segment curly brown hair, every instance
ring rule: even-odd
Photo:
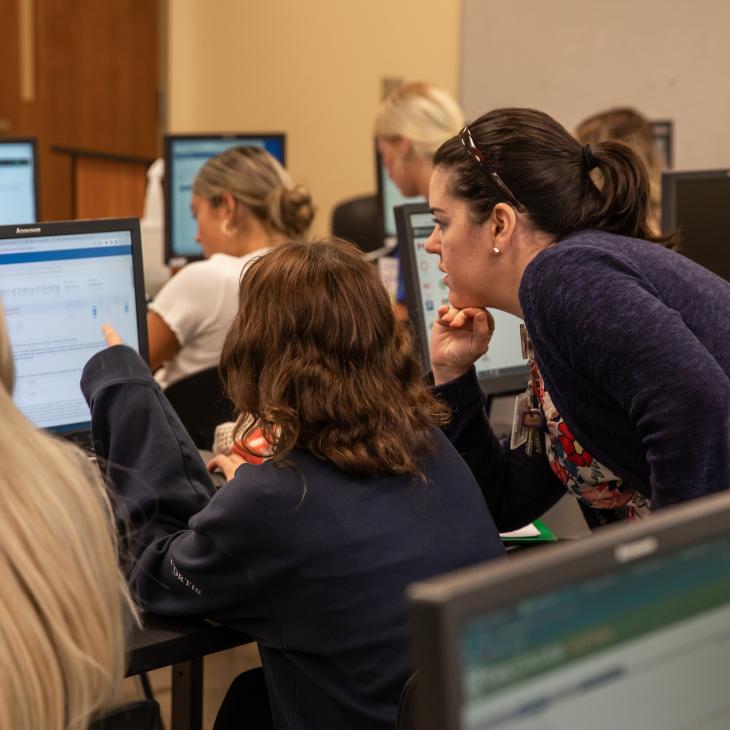
[[[238,311],[226,337],[221,356],[221,370],[229,395],[241,414],[237,426],[237,433],[245,438],[259,427],[272,445],[274,462],[282,464],[293,448],[301,448],[349,473],[368,476],[379,472],[423,477],[418,461],[434,449],[433,427],[447,421],[447,409],[431,395],[423,380],[408,325],[395,319],[388,295],[373,265],[352,245],[336,238],[306,243],[298,242],[285,243],[252,263],[241,278]]]

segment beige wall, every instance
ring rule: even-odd
[[[372,132],[373,117],[379,100],[381,78],[390,77],[430,80],[456,94],[458,86],[459,0],[207,0],[169,0],[168,107],[169,132],[218,131],[285,131],[288,136],[288,167],[296,180],[310,186],[319,209],[315,228],[322,233],[328,230],[332,206],[341,199],[375,190]]]
[[[492,0],[463,0],[463,31],[461,49],[461,99],[468,119],[475,117],[493,107],[510,105],[538,107],[549,113],[571,129],[585,116],[615,105],[634,105],[652,119],[674,119],[675,168],[706,168],[730,166],[730,85],[727,78],[730,67],[730,3],[726,0],[700,0],[673,2],[666,0],[528,0],[512,3],[497,3]]]

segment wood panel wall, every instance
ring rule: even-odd
[[[156,158],[160,146],[158,126],[158,9],[156,0],[116,0],[109,2],[94,0],[33,0],[34,20],[35,100],[21,102],[18,27],[20,0],[0,0],[0,136],[37,136],[39,143],[40,203],[42,218],[48,220],[69,218],[72,213],[71,184],[71,165],[68,156],[51,152],[51,146],[77,147],[102,152]],[[96,161],[77,171],[95,182],[83,195],[84,210],[104,210],[113,215],[124,215],[125,211],[138,210],[139,185],[144,179],[144,170],[117,171],[111,174],[121,186],[113,191],[103,177],[111,168]]]

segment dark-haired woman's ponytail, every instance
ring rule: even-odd
[[[594,202],[590,223],[590,227],[617,234],[663,243],[672,247],[675,242],[674,237],[660,237],[651,228],[648,222],[650,195],[649,177],[645,166],[635,153],[625,144],[619,142],[605,141],[590,149],[591,160],[600,174],[602,181],[598,189],[598,197],[591,188],[587,192]],[[587,174],[586,184],[596,187],[592,178]],[[584,147],[583,154],[585,160],[586,152]]]

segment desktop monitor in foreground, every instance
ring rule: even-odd
[[[711,271],[730,281],[730,170],[719,170],[684,172],[665,172],[662,177],[662,229],[667,234],[679,229],[681,238],[679,251]]]
[[[0,143],[0,225],[30,223],[38,219],[36,144],[35,139],[2,139]]]
[[[609,526],[587,539],[455,573],[411,586],[408,591],[413,657],[418,670],[417,699],[423,730],[616,730],[720,730],[730,727],[727,672],[730,655],[730,493],[724,492],[665,510],[640,523]]]
[[[397,186],[390,178],[380,155],[376,149],[376,176],[377,180],[379,205],[383,219],[385,239],[393,238],[397,235],[397,231],[394,210],[396,206],[407,204],[424,203],[424,197],[406,197],[401,194]]]
[[[171,258],[182,257],[189,259],[202,259],[202,249],[195,240],[196,224],[190,209],[190,204],[193,182],[199,170],[208,159],[230,148],[245,146],[256,146],[264,149],[285,166],[285,135],[280,133],[245,134],[166,135],[164,139],[165,181],[165,258],[168,263]]]
[[[409,313],[415,329],[424,369],[430,370],[429,343],[432,329],[439,307],[448,303],[448,290],[443,280],[445,275],[438,269],[439,257],[426,252],[423,245],[434,229],[433,217],[426,203],[399,206],[396,211],[401,266],[403,270]],[[495,330],[487,353],[476,362],[477,375],[484,390],[491,395],[506,393],[525,388],[528,375],[528,366],[522,355],[519,326],[521,321],[517,317],[498,310],[490,310],[495,320]]]
[[[79,385],[82,369],[91,356],[106,346],[101,327],[108,322],[117,329],[125,343],[135,348],[147,359],[147,336],[138,219],[97,220],[0,227],[0,290],[12,348],[15,370],[14,402],[36,426],[69,434],[89,432],[90,414]]]

